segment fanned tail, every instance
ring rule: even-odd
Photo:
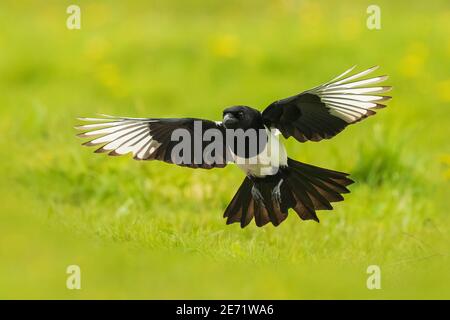
[[[333,210],[331,203],[344,200],[342,194],[351,192],[345,187],[353,183],[346,173],[335,171],[314,166],[293,160],[288,158],[287,166],[281,168],[276,175],[261,177],[246,177],[225,211],[224,215],[227,219],[227,224],[239,222],[242,228],[246,226],[255,218],[256,225],[260,227],[270,222],[276,227],[287,218],[289,208],[294,209],[302,220],[312,220],[319,221],[315,210]]]

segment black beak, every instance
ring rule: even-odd
[[[224,116],[223,121],[225,127],[227,128],[234,129],[237,125],[239,120],[230,113],[226,113]]]

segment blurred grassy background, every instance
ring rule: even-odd
[[[237,1],[19,1],[0,2],[0,141],[2,177],[0,184],[0,298],[261,298],[265,299],[344,298],[450,298],[449,225],[450,145],[449,141],[450,115],[450,7],[448,1],[375,1],[382,9],[382,30],[366,29],[366,9],[373,1]],[[76,117],[100,113],[144,117],[194,116],[220,120],[222,108],[239,103],[261,108],[278,98],[286,97],[331,79],[356,63],[362,68],[380,64],[380,72],[389,74],[394,98],[377,116],[350,127],[331,141],[301,144],[288,140],[288,150],[293,158],[328,168],[350,172],[357,183],[351,187],[352,193],[331,212],[319,212],[321,223],[301,222],[293,212],[281,226],[258,229],[253,224],[242,231],[238,225],[226,226],[221,214],[244,177],[236,167],[209,171],[191,170],[155,162],[140,162],[91,154],[75,136]],[[65,289],[67,265],[79,264],[82,274],[82,290]],[[382,269],[382,290],[366,289],[366,268],[373,263]],[[71,3],[81,6],[81,30],[66,29],[66,9]]]

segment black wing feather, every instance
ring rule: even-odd
[[[353,68],[348,70],[333,80],[322,85],[291,97],[274,102],[265,109],[262,114],[265,125],[271,128],[278,128],[285,138],[292,137],[301,142],[310,141],[318,141],[332,138],[340,132],[347,126],[375,114],[373,110],[385,107],[381,102],[388,100],[392,97],[376,95],[388,91],[391,87],[383,86],[368,87],[385,80],[387,76],[375,77],[361,80],[362,77],[377,69],[377,66],[351,76],[343,77],[351,72]]]
[[[168,118],[164,119],[156,118],[129,118],[121,117],[105,116],[102,118],[79,118],[90,123],[75,128],[86,131],[78,135],[83,138],[92,137],[95,138],[83,144],[87,146],[100,146],[95,152],[106,152],[112,156],[124,155],[129,153],[133,153],[133,158],[137,160],[158,160],[192,168],[200,168],[209,169],[217,167],[220,168],[225,167],[227,163],[227,150],[224,142],[220,151],[212,162],[208,162],[203,159],[203,150],[211,142],[202,140],[204,132],[209,129],[218,129],[224,138],[225,129],[222,124],[207,120],[192,118]],[[172,153],[178,141],[172,141],[172,133],[177,129],[186,129],[190,134],[190,148],[191,154],[185,159]],[[195,155],[194,140],[201,145],[201,155]],[[199,131],[193,129],[196,122],[200,124]],[[197,156],[199,164],[194,162],[194,156]]]

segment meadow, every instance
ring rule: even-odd
[[[268,1],[186,1],[0,1],[0,141],[2,177],[0,183],[0,298],[111,299],[450,299],[450,129],[450,7],[448,1],[376,1],[381,9],[381,30],[369,30],[366,25],[368,1]],[[220,120],[223,108],[240,103],[262,109],[273,101],[308,89],[334,77],[355,64],[361,69],[380,64],[379,74],[388,74],[393,98],[377,115],[350,127],[329,141],[302,143],[285,141],[291,158],[323,167],[348,172],[355,181],[343,202],[335,203],[333,211],[318,211],[321,222],[301,221],[293,211],[280,227],[226,225],[221,215],[243,179],[243,174],[236,166],[210,170],[193,170],[158,162],[134,161],[129,157],[109,157],[92,153],[75,135],[76,117],[102,113],[135,117],[173,117],[188,116]],[[66,289],[66,267],[75,264],[81,267],[81,290]],[[72,3],[81,7],[81,30],[68,30],[66,8]],[[367,266],[378,265],[382,273],[380,290],[367,290]]]

